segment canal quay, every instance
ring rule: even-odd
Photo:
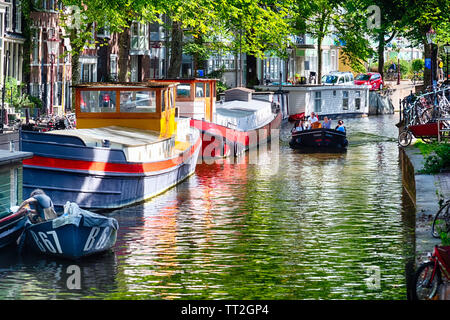
[[[116,243],[109,252],[77,261],[66,260],[30,254],[19,255],[13,247],[0,251],[0,299],[128,299],[175,300],[179,299],[284,300],[323,299],[364,300],[407,300],[407,283],[414,272],[415,250],[415,209],[403,187],[399,147],[397,142],[399,118],[397,114],[345,119],[349,144],[347,152],[340,154],[303,154],[289,148],[291,123],[283,122],[278,139],[259,151],[255,159],[249,151],[240,157],[197,164],[194,174],[166,192],[140,204],[108,212],[108,216],[117,219],[119,226]],[[81,277],[75,282],[72,276],[77,269]]]

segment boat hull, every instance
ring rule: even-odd
[[[117,238],[117,222],[107,225],[103,224],[84,226],[82,220],[79,225],[70,223],[57,227],[54,226],[54,220],[51,220],[33,225],[30,224],[25,228],[23,244],[25,250],[34,252],[34,253],[75,260],[83,257],[101,253],[111,249],[115,243]],[[105,217],[103,219],[114,219]]]
[[[319,152],[334,153],[339,153],[347,151],[348,142],[345,133],[341,132],[331,129],[326,129],[320,128],[293,133],[289,144],[292,149],[300,150],[304,152],[311,153]]]
[[[281,113],[279,113],[274,116],[273,120],[257,128],[247,131],[242,131],[223,126],[215,123],[199,120],[191,119],[191,127],[201,130],[202,140],[202,150],[201,154],[203,158],[215,158],[222,157],[237,156],[248,150],[266,142],[271,139],[272,129],[279,129],[282,119]]]
[[[22,132],[22,149],[34,152],[34,157],[24,161],[23,184],[23,190],[24,196],[28,196],[36,188],[42,189],[51,197],[55,207],[61,207],[68,201],[78,203],[80,207],[92,209],[114,209],[138,203],[161,193],[184,180],[194,172],[201,147],[201,141],[199,131],[195,136],[190,147],[176,158],[160,161],[143,163],[127,162],[121,150],[76,145],[76,137],[60,136],[53,138],[50,134]]]
[[[19,212],[13,213],[7,216],[0,219],[0,249],[11,244],[15,243],[18,238],[22,233],[27,219],[26,212],[24,209]]]

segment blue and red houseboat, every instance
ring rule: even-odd
[[[217,102],[216,91],[216,79],[198,78],[189,79],[161,80],[167,82],[179,81],[176,91],[178,114],[182,117],[187,117],[191,118],[190,126],[201,130],[202,136],[202,158],[236,156],[270,139],[272,130],[280,127],[282,116],[279,110],[275,110],[274,105],[270,99],[270,94],[259,95],[253,90],[245,88],[233,88],[225,92],[225,100]]]
[[[95,83],[81,84],[75,87],[75,110],[77,121],[77,129],[50,131],[45,133],[21,131],[21,146],[23,151],[33,152],[34,156],[24,161],[23,190],[26,197],[36,188],[41,188],[51,197],[56,207],[62,207],[68,201],[77,203],[81,208],[100,209],[109,209],[122,207],[143,201],[158,194],[179,183],[194,172],[201,147],[201,139],[199,130],[190,127],[189,119],[182,119],[175,116],[176,83],[146,82],[142,83]]]

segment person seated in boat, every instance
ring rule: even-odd
[[[327,119],[329,118],[326,116],[324,117],[324,121],[322,125],[322,128],[329,129],[331,129],[331,119]]]
[[[308,128],[306,124],[304,119],[300,119],[302,120],[297,121],[294,126],[292,130],[292,132],[299,132],[301,131],[308,130]]]
[[[317,114],[316,116],[315,112],[311,112],[311,114],[309,118],[308,119],[309,124],[311,129],[314,129],[321,128],[321,124],[318,119]]]
[[[52,200],[48,195],[46,195],[44,191],[40,189],[36,189],[31,193],[29,198],[23,201],[18,210],[19,210],[27,206],[34,205],[34,209],[28,209],[29,218],[32,223],[36,223],[45,221],[53,219],[57,217]]]
[[[345,129],[343,120],[339,120],[338,123],[338,124],[335,129],[337,131],[344,132],[345,134],[346,130],[347,129]]]
[[[311,114],[309,118],[308,119],[309,123],[312,124],[318,122],[319,122],[319,120],[316,114],[314,113],[316,112],[311,112]]]

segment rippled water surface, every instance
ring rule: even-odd
[[[199,164],[194,175],[173,189],[143,204],[109,213],[119,221],[118,241],[112,252],[76,263],[27,255],[19,257],[13,249],[0,252],[0,299],[78,299],[83,298],[118,299],[406,299],[406,279],[413,250],[413,216],[403,203],[396,124],[397,115],[346,120],[350,144],[347,154],[300,154],[288,147],[290,124],[283,125],[280,142],[257,154],[248,154],[235,163]],[[71,264],[79,265],[81,272],[81,289],[69,289]]]

